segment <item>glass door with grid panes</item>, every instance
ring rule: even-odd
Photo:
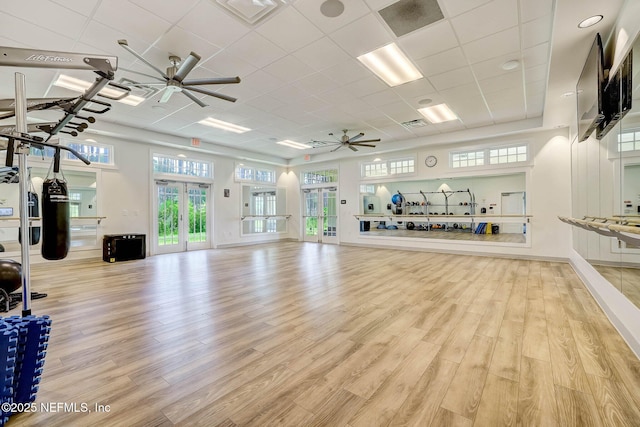
[[[155,186],[156,190],[155,205],[155,226],[154,243],[155,253],[165,253],[210,248],[210,234],[208,230],[208,218],[209,184],[204,184],[177,182],[156,181]]]
[[[337,190],[335,187],[327,188],[309,189],[303,190],[303,204],[304,240],[309,242],[330,243],[338,243],[338,218],[337,214],[338,208]]]

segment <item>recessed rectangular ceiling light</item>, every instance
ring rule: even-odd
[[[357,59],[390,86],[393,87],[422,78],[423,76],[398,47],[394,42],[383,47],[358,57]]]
[[[61,74],[53,85],[79,92],[85,92],[92,84],[92,83],[79,79],[62,74]],[[138,96],[129,94],[129,95],[117,101],[128,105],[136,106],[145,100],[145,98]],[[112,87],[104,87],[99,93],[106,96],[113,97],[118,97],[122,95],[123,91],[111,88]]]
[[[455,114],[445,103],[433,106],[417,109],[426,119],[435,124],[458,119],[458,118]]]
[[[209,117],[198,122],[199,123],[208,126],[240,134],[251,130],[252,129],[219,120]]]
[[[300,143],[295,141],[287,140],[281,140],[283,141],[278,141],[275,143],[297,149],[305,149],[310,148],[308,145]]]

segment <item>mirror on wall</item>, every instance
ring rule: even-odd
[[[382,237],[400,237],[429,238],[453,240],[477,240],[496,243],[523,244],[527,243],[526,205],[526,176],[524,172],[429,180],[392,182],[361,186],[371,191],[361,194],[362,217],[361,232]]]
[[[64,178],[67,182],[71,223],[71,247],[94,247],[98,245],[97,227],[98,217],[97,194],[97,173],[94,171],[64,170]],[[20,245],[18,240],[19,224],[19,183],[5,184],[0,184],[0,242],[7,256],[20,255]],[[40,205],[38,211],[41,214],[42,192],[43,183],[47,176],[52,177],[47,168],[31,167],[31,190],[37,194]],[[40,243],[30,246],[33,251],[40,252]],[[62,174],[57,174],[60,179]]]
[[[272,186],[265,186],[243,185],[242,188],[241,212],[242,224],[242,234],[278,233],[287,231],[286,193],[286,189]]]
[[[586,142],[572,142],[572,183],[573,217],[578,219],[594,217],[605,219],[625,219],[632,225],[640,220],[640,87],[640,43],[636,40],[632,53],[632,109],[599,141],[594,134]],[[574,249],[617,289],[639,308],[640,306],[640,246],[623,240],[574,227],[573,236]],[[619,93],[624,93],[624,89],[621,85]]]

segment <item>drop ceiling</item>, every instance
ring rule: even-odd
[[[206,87],[237,98],[235,103],[198,95],[208,106],[203,109],[184,96],[174,94],[168,102],[160,105],[161,92],[151,92],[149,98],[137,107],[114,103],[112,110],[97,119],[102,128],[115,123],[114,129],[139,128],[184,139],[186,146],[192,138],[200,138],[205,147],[251,153],[290,165],[308,154],[324,159],[400,149],[461,140],[472,135],[488,136],[569,125],[575,100],[560,96],[574,87],[595,33],[607,34],[623,1],[606,2],[575,0],[437,0],[444,18],[397,37],[379,11],[397,2],[393,0],[344,0],[344,13],[334,18],[325,17],[320,10],[321,0],[261,0],[267,12],[251,0],[184,0],[180,2],[160,2],[153,0],[41,0],[4,2],[0,17],[0,46],[114,55],[118,56],[120,67],[150,74],[154,73],[117,44],[118,39],[127,39],[130,46],[161,70],[169,66],[168,54],[186,57],[191,50],[203,57],[188,78],[240,76],[241,84]],[[367,69],[355,58],[394,41],[425,76],[420,80],[391,88]],[[14,98],[13,75],[18,70],[27,76],[27,94],[29,98],[71,96],[75,93],[52,84],[61,72],[54,70],[0,67],[0,98]],[[329,154],[330,148],[293,149],[274,143],[286,139],[303,143],[328,138],[329,133],[341,134],[342,129],[382,140],[375,149],[341,150]],[[431,99],[430,105],[446,102],[459,117],[457,121],[421,126],[407,126],[402,124],[423,118],[416,109],[426,106],[424,99]],[[197,123],[208,116],[252,129],[248,133],[234,134]],[[579,30],[576,23],[595,12],[605,15],[605,19],[594,28]],[[115,79],[142,80],[141,76],[118,69]],[[84,71],[64,71],[69,75],[91,81],[93,73]],[[518,60],[516,69],[503,70],[503,63]]]

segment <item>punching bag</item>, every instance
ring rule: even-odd
[[[41,253],[43,257],[48,260],[57,260],[65,258],[68,253],[70,245],[70,222],[69,199],[66,181],[54,177],[50,179],[46,179],[43,184],[42,203],[42,238]]]
[[[35,218],[39,217],[39,203],[38,196],[35,192],[29,191],[28,194],[28,216],[31,218]],[[30,237],[29,241],[29,245],[35,245],[40,242],[41,227],[29,227],[29,233]],[[21,229],[19,229],[19,242],[22,243],[21,236]]]

